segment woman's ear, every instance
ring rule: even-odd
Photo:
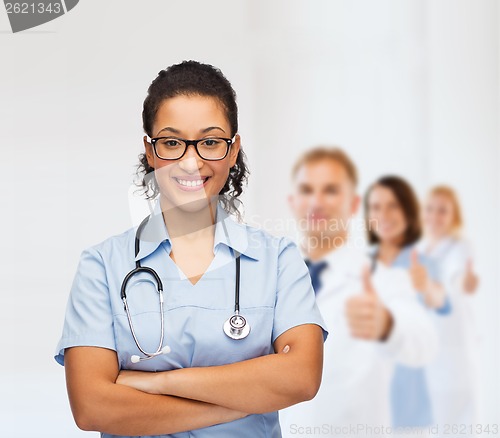
[[[236,134],[234,143],[231,146],[229,154],[230,167],[233,167],[236,163],[238,155],[240,149],[241,141],[239,134]]]
[[[154,169],[154,156],[153,149],[151,143],[147,141],[147,136],[144,136],[143,139],[147,161],[150,167]]]

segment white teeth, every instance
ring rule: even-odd
[[[195,180],[189,181],[191,180],[185,180],[177,179],[177,180],[181,185],[189,187],[198,186],[202,185],[204,181],[205,180]]]

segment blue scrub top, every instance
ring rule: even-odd
[[[318,324],[323,330],[323,339],[327,338],[328,332],[316,303],[308,270],[296,245],[289,239],[275,237],[259,229],[235,222],[219,204],[217,208],[214,241],[214,259],[200,280],[194,286],[186,277],[169,256],[171,245],[158,201],[153,213],[141,236],[139,258],[141,265],[153,268],[161,278],[164,288],[164,344],[171,347],[171,353],[133,364],[130,359],[132,354],[143,356],[134,342],[120,295],[121,284],[126,274],[135,268],[134,251],[135,227],[83,251],[69,296],[62,335],[55,352],[55,361],[64,366],[64,349],[73,346],[93,346],[107,348],[117,352],[120,369],[151,371],[161,371],[189,367],[213,366],[232,363],[274,353],[273,344],[276,338],[290,328],[307,323]],[[150,353],[156,351],[160,338],[160,311],[157,290],[152,277],[142,273],[133,277],[127,288],[127,299],[135,332],[143,349]],[[232,422],[162,437],[281,437],[277,412],[262,414],[254,414]],[[244,340],[231,340],[223,331],[223,323],[234,313],[235,267],[234,250],[241,254],[240,311],[251,326],[251,332]],[[113,436],[102,433],[102,438]]]
[[[393,424],[394,427],[424,427],[432,425],[434,421],[432,409],[432,404],[428,389],[425,368],[413,368],[397,364],[391,385],[391,400]],[[408,245],[402,249],[392,264],[393,267],[397,267],[409,269],[411,264],[411,256],[414,246]],[[436,282],[438,279],[438,272],[437,265],[428,257],[419,253],[418,260],[425,267],[430,278]],[[433,310],[438,314],[445,315],[450,313],[451,307],[448,297],[441,308]],[[425,306],[421,293],[418,296],[421,304]]]

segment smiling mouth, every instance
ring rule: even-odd
[[[380,224],[379,229],[380,231],[385,232],[389,231],[393,231],[394,227],[394,225],[392,224]]]
[[[195,189],[203,187],[210,177],[201,177],[194,179],[186,179],[174,177],[173,178],[182,188],[191,189]]]

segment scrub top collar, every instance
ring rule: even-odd
[[[220,202],[217,203],[215,231],[214,236],[214,255],[218,245],[222,244],[237,252],[254,259],[258,261],[258,248],[250,245],[248,237],[248,233],[246,225],[235,222],[225,210]],[[140,260],[152,254],[164,241],[167,246],[168,252],[170,252],[171,244],[167,229],[163,217],[159,198],[155,204],[153,212],[148,222],[141,232],[140,241],[140,249],[135,261]]]
[[[377,266],[385,267],[389,268],[391,267],[406,266],[410,264],[411,253],[415,247],[413,243],[402,247],[400,251],[396,257],[392,262],[388,264],[378,261],[379,244],[372,244],[368,250],[368,254],[373,264],[374,260]]]

